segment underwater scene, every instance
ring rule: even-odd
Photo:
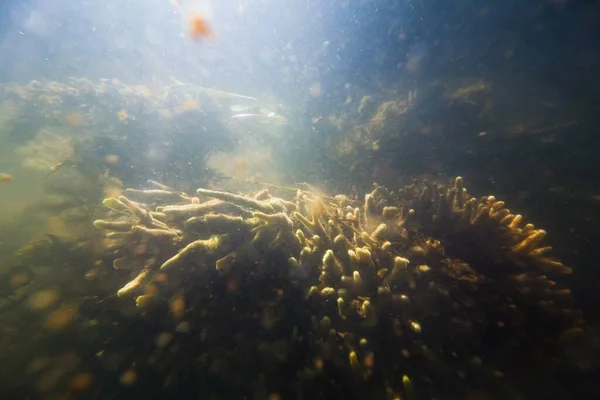
[[[249,400],[600,399],[600,83],[600,0],[332,0],[133,0],[127,1],[5,0],[0,3],[0,399],[245,399]]]

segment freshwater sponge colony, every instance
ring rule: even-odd
[[[467,193],[459,176],[451,186],[418,181],[394,193],[377,186],[360,204],[342,195],[327,197],[300,190],[290,198],[274,197],[265,189],[251,196],[198,188],[197,198],[153,182],[154,189],[125,191],[123,196],[103,200],[110,211],[106,219],[95,221],[95,227],[106,231],[105,247],[114,253],[113,265],[116,270],[130,270],[130,279],[118,292],[119,298],[134,300],[141,314],[153,326],[170,326],[153,345],[172,349],[151,357],[131,350],[125,356],[138,372],[153,376],[169,375],[161,389],[174,391],[178,381],[193,377],[195,390],[207,394],[251,395],[255,398],[297,398],[302,395],[311,398],[417,398],[462,393],[471,389],[503,391],[520,372],[514,365],[526,366],[556,357],[561,337],[584,333],[585,324],[574,306],[570,291],[553,280],[572,271],[548,255],[549,247],[539,247],[545,232],[525,223],[491,195],[478,200]]]

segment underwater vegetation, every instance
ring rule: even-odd
[[[32,81],[26,84],[9,83],[0,85],[0,138],[2,142],[3,184],[2,206],[8,208],[0,223],[0,241],[4,254],[2,264],[13,264],[11,253],[29,240],[50,245],[58,240],[69,242],[77,238],[78,245],[85,241],[92,246],[98,235],[90,224],[99,205],[97,199],[120,193],[123,181],[130,185],[158,176],[161,180],[196,185],[203,184],[214,176],[206,166],[206,157],[231,143],[232,135],[218,117],[222,106],[218,104],[214,94],[208,95],[197,88],[178,83],[154,90],[149,86],[131,86],[114,79],[89,80],[85,78],[72,78],[64,82]],[[224,103],[229,94],[218,92]]]
[[[489,195],[478,199],[468,193],[460,176],[451,185],[419,180],[395,192],[378,186],[359,203],[342,195],[329,197],[301,189],[276,196],[265,189],[248,195],[204,189],[190,195],[152,181],[149,189],[126,189],[121,196],[104,199],[107,215],[93,224],[106,234],[104,263],[121,276],[122,285],[109,298],[82,306],[80,320],[93,318],[95,330],[115,323],[113,312],[129,303],[137,309],[120,334],[107,335],[93,343],[93,351],[120,360],[112,372],[120,375],[121,389],[128,393],[137,385],[136,393],[158,389],[165,393],[262,398],[444,398],[476,392],[509,394],[522,388],[521,375],[535,364],[540,375],[552,374],[566,358],[564,350],[591,335],[564,281],[571,269],[549,255],[550,248],[541,244],[546,233],[507,209],[503,202]],[[91,381],[85,391],[118,390],[93,386]]]
[[[169,175],[159,177],[171,181],[195,171],[203,171],[208,154],[233,146],[233,138],[220,116],[223,108],[214,95],[195,87],[179,83],[155,88],[147,85],[127,85],[115,79],[90,80],[85,78],[72,78],[65,82],[46,82],[32,81],[24,85],[11,83],[0,85],[0,136],[19,146],[16,150],[25,168],[42,172],[53,172],[65,165],[77,163],[91,165],[97,172],[102,165],[127,182],[143,176],[142,182],[155,175],[157,171],[170,171]],[[219,100],[224,104],[230,99]]]
[[[551,248],[542,243],[547,232],[531,224],[493,196],[476,197],[467,191],[460,177],[448,182],[418,179],[406,187],[389,185],[402,180],[396,166],[385,166],[381,154],[398,150],[389,146],[418,114],[413,112],[418,91],[387,98],[364,97],[348,106],[348,114],[316,121],[317,130],[327,123],[341,131],[322,147],[335,171],[345,171],[339,186],[354,188],[353,195],[328,196],[305,184],[292,188],[243,179],[216,182],[204,163],[209,155],[237,140],[240,121],[228,112],[246,112],[230,105],[236,95],[218,91],[213,93],[178,82],[163,89],[128,86],[113,80],[74,79],[66,83],[33,83],[1,86],[0,134],[17,144],[22,167],[39,172],[44,192],[2,236],[10,237],[23,222],[36,228],[36,235],[10,257],[1,260],[0,273],[0,363],[15,367],[0,374],[0,386],[15,396],[53,398],[119,398],[175,396],[270,399],[307,398],[486,398],[526,396],[569,397],[562,373],[576,370],[585,359],[581,353],[596,354],[597,342],[573,298],[569,283],[570,268],[551,256]],[[448,92],[448,98],[460,105],[489,92],[489,87],[480,84]],[[234,189],[240,181],[264,188],[258,191]],[[363,189],[377,176],[387,184]],[[402,162],[413,163],[414,158],[398,157]]]

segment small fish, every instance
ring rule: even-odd
[[[62,161],[50,167],[48,172],[42,177],[42,179],[46,179],[47,178],[51,175],[53,174],[61,168],[65,166],[67,163],[67,161]]]
[[[260,100],[257,98],[234,93],[227,92],[210,88],[193,85],[195,89],[196,89],[216,98],[237,98],[256,102]],[[172,82],[172,86],[187,86],[189,85],[177,79],[173,76],[169,77]]]
[[[232,105],[231,107],[230,105],[230,110],[234,112],[240,112],[245,111],[251,108],[249,107],[251,106],[236,105]]]
[[[276,113],[270,110],[265,108],[259,107],[258,109],[258,113],[262,114],[269,117],[276,115],[277,115]]]
[[[322,121],[323,120],[323,116],[320,116],[313,119],[313,124],[316,124]]]
[[[238,113],[252,111],[256,111],[257,106],[253,105],[241,105],[237,104],[239,105],[231,105],[230,108],[231,111],[234,112]]]
[[[254,106],[250,109],[246,110],[247,112],[240,113],[232,116],[231,119],[259,119],[261,123],[278,124],[285,124],[289,120],[285,117],[279,114],[264,108],[256,106]]]
[[[243,113],[241,114],[237,114],[232,116],[231,118],[240,119],[252,118],[261,117],[265,117],[265,116],[261,114],[251,113]]]
[[[65,165],[66,161],[61,161],[63,162],[60,162],[51,166],[50,169],[51,172],[55,172],[59,169]]]
[[[189,21],[189,30],[192,37],[197,39],[203,37],[212,37],[214,36],[213,32],[211,28],[208,24],[205,18],[198,15],[191,15]]]
[[[14,179],[12,175],[7,173],[0,173],[0,183],[9,182],[13,180]]]
[[[269,123],[272,123],[282,125],[287,123],[289,119],[284,116],[277,114],[273,113],[273,114],[268,116]]]

